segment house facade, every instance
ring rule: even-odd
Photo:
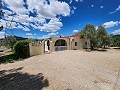
[[[90,44],[89,40],[87,39],[81,39],[79,34],[74,35],[65,37],[61,37],[46,39],[41,40],[43,41],[38,41],[33,43],[33,42],[29,44],[30,52],[30,56],[39,55],[46,54],[44,53],[49,53],[57,51],[70,50],[79,50],[87,48],[89,48]]]

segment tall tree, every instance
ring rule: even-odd
[[[4,14],[4,13],[2,9],[2,3],[0,1],[0,17],[1,19]]]
[[[112,43],[114,47],[120,47],[120,35],[112,35]]]
[[[1,20],[4,15],[4,12],[2,10],[2,3],[0,1],[0,18]],[[0,25],[0,31],[2,31],[3,30],[3,26]]]
[[[84,28],[80,33],[81,34],[81,38],[85,38],[90,40],[90,45],[91,49],[94,49],[96,47],[97,43],[96,34],[96,30],[94,26],[95,25],[87,24]]]
[[[107,32],[103,26],[99,26],[97,30],[97,37],[98,43],[97,43],[99,47],[103,47],[103,45],[105,49],[105,46],[110,44],[110,37]]]

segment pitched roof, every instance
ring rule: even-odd
[[[80,37],[80,35],[78,34],[76,34],[71,36],[61,37],[62,38],[69,38],[76,37]]]

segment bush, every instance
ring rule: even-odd
[[[9,55],[1,56],[0,59],[0,64],[3,63],[9,62],[13,62],[14,60],[18,60],[20,58],[16,57],[16,55],[15,54],[11,54]]]
[[[14,48],[16,56],[17,57],[22,58],[25,59],[23,58],[28,58],[30,56],[29,49],[29,42],[27,40],[24,40],[17,42],[14,44]]]
[[[112,38],[112,43],[114,47],[120,47],[120,35],[113,35]]]

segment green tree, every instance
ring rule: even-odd
[[[120,47],[120,35],[112,35],[112,42],[113,46],[118,47]]]
[[[104,46],[104,49],[106,45],[110,45],[110,37],[107,32],[103,26],[99,26],[97,30],[97,38],[98,44],[97,42],[98,47],[100,47]]]
[[[88,23],[80,33],[81,34],[81,38],[85,38],[90,40],[90,45],[91,49],[94,49],[96,47],[97,43],[96,33],[97,33],[95,28],[94,25],[89,24]]]
[[[2,3],[0,1],[0,18],[1,20],[4,15],[4,13],[1,8],[2,8]],[[3,26],[0,25],[0,31],[4,30],[3,29]]]

